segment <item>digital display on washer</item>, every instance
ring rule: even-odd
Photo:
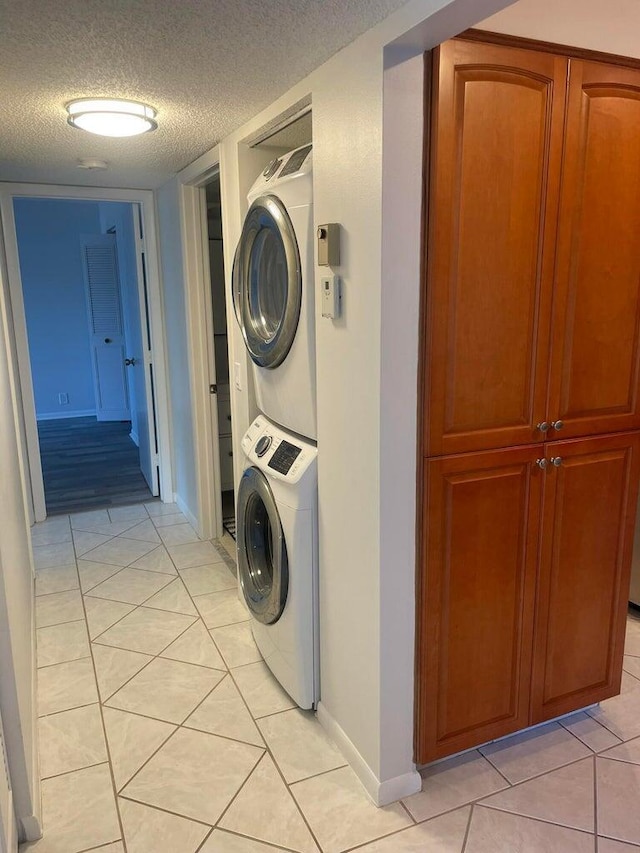
[[[309,145],[300,149],[292,155],[280,173],[279,177],[283,177],[298,171],[304,162],[308,154],[313,146]]]
[[[284,475],[288,474],[289,471],[302,449],[300,447],[293,445],[283,439],[268,463],[269,467]]]

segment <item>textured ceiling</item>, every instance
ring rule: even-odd
[[[134,0],[0,0],[0,180],[10,180],[146,188],[156,188],[271,102],[350,41],[404,4],[403,0]],[[158,109],[158,131],[131,139],[102,139],[67,126],[64,105],[69,99],[90,96],[121,96],[146,101]],[[109,162],[108,171],[88,172],[76,168],[79,158],[100,158]]]

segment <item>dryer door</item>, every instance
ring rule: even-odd
[[[235,312],[250,356],[257,365],[266,368],[275,368],[284,361],[294,341],[300,314],[302,293],[301,263],[293,226],[283,205],[276,196],[266,195],[255,200],[248,211],[234,260],[233,275],[233,292]]]
[[[238,527],[239,576],[246,603],[255,619],[265,624],[272,624],[280,618],[286,604],[289,580],[288,563],[286,544],[277,507],[267,480],[257,468],[251,467],[244,472],[239,486],[237,515]]]

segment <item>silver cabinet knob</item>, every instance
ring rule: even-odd
[[[557,420],[553,422],[552,421],[551,426],[552,428],[557,431],[561,430],[564,426],[564,424],[562,420]]]
[[[537,424],[536,428],[542,432],[545,433],[550,429],[551,425],[551,424],[545,421],[544,421]]]
[[[562,464],[562,457],[557,456],[559,457],[552,457],[550,461],[551,461],[552,465],[556,467],[560,467]]]
[[[541,469],[543,470],[547,468],[549,463],[547,459],[545,458],[540,458],[538,459],[537,459],[535,464]]]

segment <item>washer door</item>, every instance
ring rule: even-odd
[[[234,260],[233,275],[233,292],[235,312],[242,331],[247,349],[253,361],[263,368],[275,368],[284,361],[294,341],[300,315],[302,292],[301,263],[293,226],[283,205],[277,197],[267,194],[253,202],[247,214]]]
[[[287,549],[278,511],[269,485],[264,475],[254,466],[245,471],[241,480],[238,495],[238,536],[239,576],[246,603],[255,619],[265,624],[272,624],[280,618],[286,604],[289,579]]]

